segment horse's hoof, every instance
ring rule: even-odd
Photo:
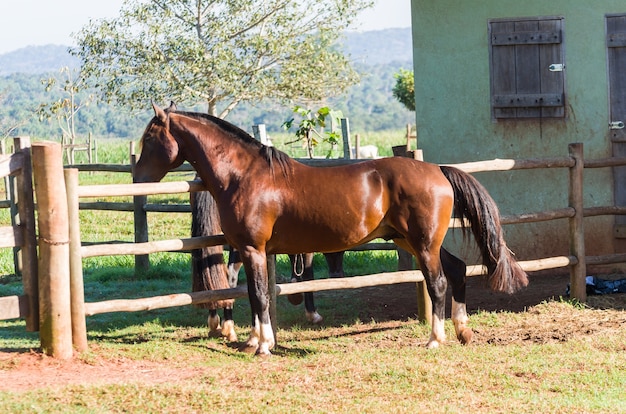
[[[237,334],[236,332],[232,330],[228,331],[222,330],[222,338],[227,338],[225,339],[229,342],[237,342]]]
[[[249,354],[256,354],[257,352],[258,346],[253,346],[246,343],[245,343],[241,346],[240,346],[238,350],[241,352]]]
[[[440,343],[436,340],[431,340],[427,343],[426,348],[429,349],[435,349],[439,347]]]
[[[472,341],[473,337],[473,331],[469,328],[465,328],[458,333],[457,337],[461,344],[463,345],[467,345]]]
[[[216,316],[209,316],[207,321],[210,332],[219,331],[217,330],[221,329],[220,324],[220,319],[219,315],[214,315]]]
[[[225,320],[222,326],[221,332],[221,336],[225,338],[230,342],[237,342],[238,338],[236,332],[235,333],[234,322],[231,320]]]
[[[236,333],[232,333],[232,334],[226,337],[229,342],[236,342],[238,341],[238,337]]]
[[[306,314],[306,318],[309,322],[318,325],[316,324],[321,324],[324,318],[315,311],[313,312],[308,312],[307,310]]]
[[[300,293],[298,294],[293,294],[287,295],[289,301],[292,305],[296,306],[302,303],[304,299],[304,295]]]

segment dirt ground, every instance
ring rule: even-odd
[[[569,275],[556,276],[531,276],[529,287],[512,296],[492,293],[485,286],[485,281],[479,277],[470,278],[468,282],[467,304],[470,315],[480,310],[491,311],[525,312],[524,326],[484,327],[475,327],[474,343],[493,343],[502,345],[524,342],[543,343],[565,341],[574,337],[602,334],[607,335],[626,328],[626,293],[600,296],[589,296],[587,304],[594,311],[572,314],[571,308],[558,303],[558,297],[565,296]],[[202,374],[202,369],[182,369],[159,362],[110,359],[99,356],[97,344],[90,344],[94,357],[88,363],[77,358],[65,362],[34,352],[17,354],[0,350],[0,391],[20,392],[41,388],[83,384],[103,384],[137,382],[144,384],[154,384],[162,382],[174,383]],[[395,326],[415,316],[416,291],[414,283],[362,289],[362,294],[369,299],[362,317],[374,319],[382,328]],[[542,309],[540,303],[557,299],[548,310]]]

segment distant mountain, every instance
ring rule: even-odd
[[[402,106],[391,94],[395,81],[394,74],[401,69],[411,69],[412,62],[411,30],[407,28],[364,32],[347,32],[341,41],[355,68],[361,75],[360,83],[352,86],[341,96],[328,99],[325,103],[343,112],[349,119],[352,131],[377,131],[403,128],[408,123],[414,122],[414,114]],[[40,104],[57,99],[47,91],[41,81],[65,66],[78,67],[79,62],[69,54],[66,46],[49,45],[28,47],[0,55],[0,138],[10,130],[12,134],[57,140],[60,133],[56,121],[41,121],[35,113]],[[144,117],[150,114],[148,110],[141,116],[110,105],[101,103],[82,107],[78,116],[77,133],[84,137],[90,132],[96,137],[140,137],[147,121]],[[242,103],[229,114],[228,120],[238,125],[245,126],[262,123],[266,124],[268,132],[280,132],[283,122],[293,116],[292,108],[273,102]]]
[[[351,60],[356,63],[368,65],[386,64],[393,61],[406,62],[412,62],[412,44],[410,28],[400,28],[361,32],[346,32],[342,42],[346,52],[351,56]],[[36,74],[55,72],[64,66],[75,67],[79,66],[79,60],[71,56],[68,52],[68,46],[58,45],[47,45],[43,46],[30,46],[0,55],[0,77],[16,73]]]
[[[361,63],[367,65],[387,64],[394,61],[401,62],[412,62],[412,39],[411,28],[396,28],[373,31],[359,32],[346,32],[344,39],[344,46],[346,53],[350,55],[353,62]]]
[[[43,46],[30,46],[0,55],[0,76],[6,76],[14,73],[37,74],[54,72],[65,66],[74,67],[79,65],[79,60],[75,58],[68,53],[68,47],[60,45],[47,45]]]

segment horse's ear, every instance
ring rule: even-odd
[[[164,124],[166,123],[167,119],[167,115],[165,111],[156,105],[157,104],[152,103],[153,108],[155,112],[155,117],[156,117]]]
[[[177,107],[175,103],[173,102],[175,101],[171,101],[170,105],[167,111],[168,112],[175,112],[177,109]]]

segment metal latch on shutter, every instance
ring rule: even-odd
[[[551,64],[549,67],[549,71],[554,72],[562,72],[564,69],[565,65],[561,63],[559,64]]]
[[[610,122],[609,125],[610,129],[622,129],[625,127],[625,123],[622,121],[613,121],[615,122]]]

